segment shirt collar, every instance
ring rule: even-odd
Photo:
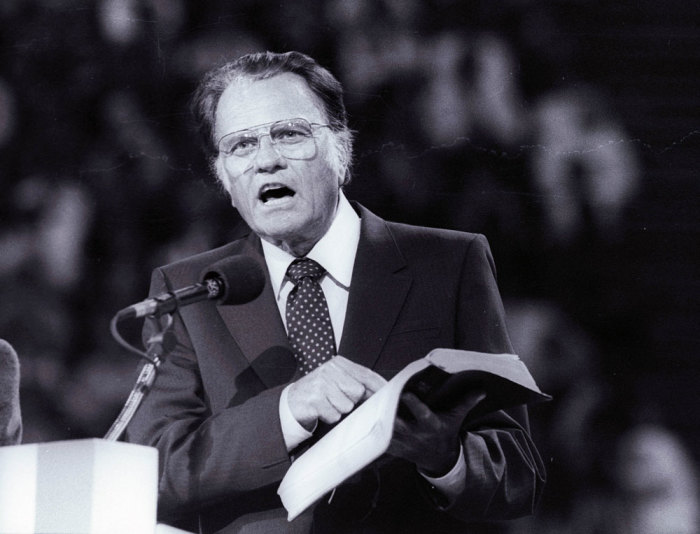
[[[314,260],[320,264],[336,282],[345,288],[349,290],[360,233],[360,219],[341,190],[340,192],[337,213],[327,232],[313,247],[306,257]],[[264,240],[261,240],[264,254],[275,296],[278,297],[284,282],[287,269],[296,257]]]

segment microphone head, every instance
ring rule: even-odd
[[[18,357],[12,346],[4,340],[0,338],[0,446],[19,444],[21,440],[22,430],[21,416],[19,398],[20,371]]]
[[[212,282],[222,285],[217,295],[213,297],[221,304],[229,305],[234,304],[243,304],[251,301],[260,295],[265,285],[265,276],[262,268],[259,263],[252,258],[247,256],[238,255],[222,259],[205,269],[202,277],[203,283],[208,284]]]

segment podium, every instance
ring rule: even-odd
[[[156,516],[158,481],[158,453],[155,448],[100,439],[85,439],[0,447],[0,534],[147,534],[184,532],[165,526],[156,526]]]

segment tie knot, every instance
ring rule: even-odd
[[[293,261],[287,269],[287,276],[291,279],[294,284],[296,284],[305,277],[309,277],[317,281],[325,273],[325,269],[323,267],[313,260],[308,258],[301,258]]]

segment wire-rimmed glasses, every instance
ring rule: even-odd
[[[234,161],[242,163],[247,163],[255,157],[260,147],[262,137],[269,136],[272,145],[279,154],[287,158],[300,160],[313,158],[316,153],[315,133],[320,128],[330,126],[326,124],[311,123],[302,117],[277,121],[230,133],[221,137],[218,142],[218,150],[220,154]]]

